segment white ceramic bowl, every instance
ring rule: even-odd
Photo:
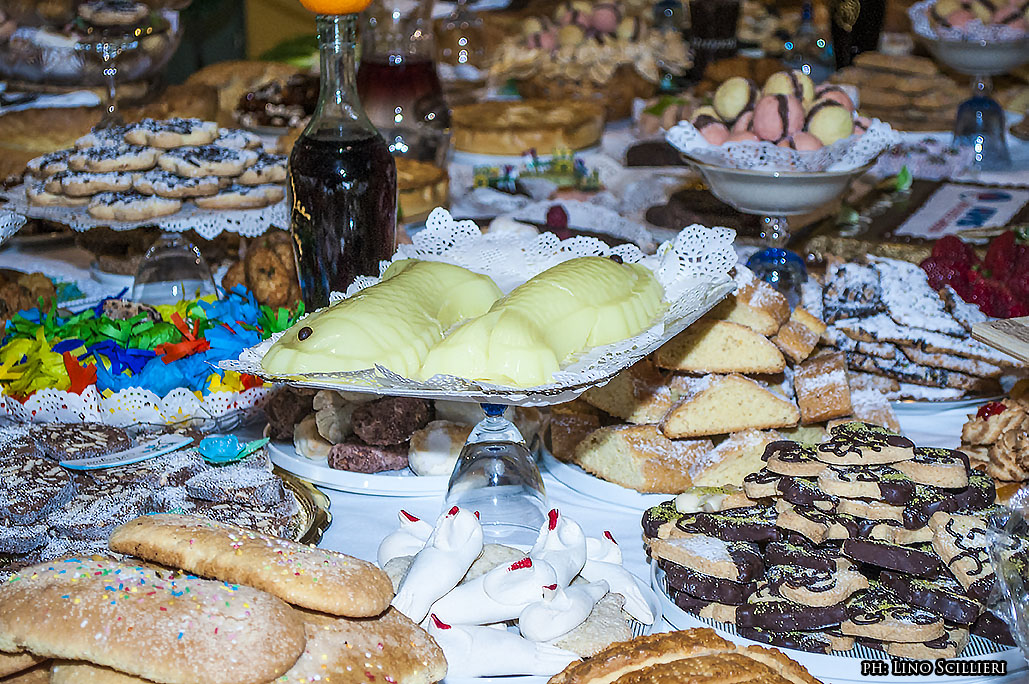
[[[703,176],[713,195],[743,213],[768,216],[788,216],[808,213],[837,199],[845,192],[851,181],[869,170],[873,164],[869,164],[850,171],[824,172],[770,172],[714,166],[691,158],[686,158]]]
[[[936,59],[958,72],[969,75],[998,75],[1006,73],[1029,61],[1029,38],[1012,41],[951,41],[921,37]]]

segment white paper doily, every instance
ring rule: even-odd
[[[2,244],[16,233],[26,222],[26,218],[22,215],[11,212],[4,209],[0,209],[0,244]]]
[[[382,367],[354,372],[305,374],[291,377],[272,376],[263,371],[260,360],[280,334],[242,352],[238,360],[222,361],[220,367],[299,386],[325,388],[391,395],[524,405],[548,405],[568,401],[593,385],[601,383],[643,358],[691,324],[736,288],[728,273],[737,261],[732,245],[736,232],[727,228],[711,228],[695,225],[683,229],[674,240],[661,244],[654,255],[645,256],[636,245],[626,244],[611,248],[596,238],[579,237],[561,241],[552,233],[544,233],[532,238],[513,239],[510,235],[484,235],[472,221],[456,221],[444,209],[435,209],[430,215],[425,229],[414,236],[414,244],[400,246],[392,261],[411,258],[451,263],[491,276],[501,290],[506,292],[552,266],[577,257],[618,255],[628,263],[640,263],[652,270],[663,287],[668,308],[651,328],[629,339],[590,349],[554,376],[554,383],[528,388],[507,387],[441,375],[423,383],[404,378]],[[348,288],[346,297],[378,282],[378,278],[362,277]],[[389,264],[383,261],[380,272]]]
[[[708,142],[690,122],[682,121],[665,134],[669,143],[689,157],[717,166],[764,171],[814,172],[827,171],[838,172],[855,170],[873,161],[879,154],[900,141],[900,137],[889,124],[873,118],[872,123],[864,134],[851,136],[815,151],[798,151],[777,146],[770,142],[732,142],[717,146]]]
[[[1027,34],[1025,30],[1003,25],[987,25],[978,19],[974,19],[961,29],[942,27],[937,30],[929,20],[929,10],[935,4],[936,0],[923,0],[912,5],[907,10],[912,23],[912,28],[915,33],[926,38],[936,40],[982,42],[1014,41],[1026,39]]]
[[[23,423],[64,423],[97,422],[119,427],[140,424],[173,424],[190,423],[205,429],[231,429],[243,424],[256,415],[272,389],[268,386],[254,387],[241,392],[213,392],[201,398],[186,388],[177,388],[162,398],[150,391],[136,388],[123,390],[104,398],[94,385],[89,386],[80,394],[52,389],[37,391],[24,403],[0,393],[0,417]]]
[[[85,207],[38,206],[30,204],[25,195],[25,184],[0,192],[0,197],[9,201],[4,208],[30,218],[42,219],[68,226],[74,230],[82,232],[98,227],[108,227],[119,232],[142,227],[155,226],[165,231],[176,232],[194,230],[202,237],[209,240],[224,232],[235,233],[245,237],[257,237],[273,227],[289,230],[289,213],[285,200],[263,208],[240,210],[205,210],[189,202],[184,202],[181,209],[173,215],[138,221],[112,221],[95,219],[88,214]]]

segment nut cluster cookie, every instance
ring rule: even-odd
[[[282,183],[286,177],[286,157],[259,151],[261,143],[258,137],[245,131],[218,127],[216,123],[193,118],[175,118],[163,120],[147,119],[132,124],[93,131],[77,140],[74,149],[62,150],[33,159],[27,166],[26,196],[30,203],[41,206],[87,206],[88,214],[97,219],[115,221],[139,221],[175,214],[189,201],[206,210],[233,210],[261,208],[281,201],[285,195]],[[85,4],[106,11],[130,12],[135,3],[105,0]]]
[[[877,426],[852,421],[831,427],[829,440],[818,445],[784,441],[769,443],[764,454],[765,467],[745,477],[744,490],[752,505],[714,512],[679,510],[673,500],[647,510],[643,518],[644,537],[652,557],[664,572],[665,591],[680,608],[703,618],[733,623],[741,636],[778,646],[825,653],[848,650],[856,643],[908,658],[956,657],[975,633],[1007,643],[1010,639],[985,609],[996,578],[986,548],[987,520],[997,512],[995,482],[986,474],[969,468],[968,458],[959,451],[916,447],[910,440]],[[1006,561],[1029,573],[1029,547],[1004,549]]]

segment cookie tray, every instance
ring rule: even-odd
[[[807,668],[811,675],[827,684],[921,684],[1022,684],[1029,679],[1029,667],[1019,649],[1002,645],[972,634],[968,644],[959,660],[1006,661],[1007,676],[1001,677],[972,676],[968,677],[938,676],[870,676],[861,674],[862,661],[890,661],[891,657],[882,652],[857,644],[851,650],[828,655],[775,647]],[[704,627],[713,628],[721,636],[740,645],[770,646],[738,636],[734,625],[692,615],[678,607],[666,594],[664,571],[651,562],[651,586],[659,598],[665,619],[676,629]]]
[[[617,256],[627,263],[638,263],[650,269],[663,287],[667,308],[651,327],[630,338],[587,350],[552,377],[555,382],[530,388],[495,385],[451,376],[437,376],[424,382],[402,377],[381,366],[352,372],[275,375],[263,371],[261,359],[281,334],[243,351],[238,359],[219,362],[220,367],[296,386],[376,394],[528,406],[546,406],[570,401],[590,387],[603,383],[646,356],[701,317],[737,287],[728,274],[738,260],[732,246],[735,230],[694,225],[685,228],[672,239],[659,246],[655,255],[644,255],[636,245],[624,244],[612,248],[596,238],[578,237],[562,241],[552,233],[520,238],[484,235],[473,221],[455,221],[446,210],[437,208],[430,215],[425,228],[413,237],[414,245],[401,245],[392,260],[419,259],[452,263],[490,276],[505,293],[553,265],[581,256]],[[378,282],[379,278],[363,277],[354,282],[340,300]],[[382,261],[380,271],[389,264]]]
[[[273,470],[275,475],[282,479],[285,487],[295,497],[300,510],[290,522],[291,538],[299,543],[316,545],[320,542],[332,521],[329,498],[312,484],[276,466]]]

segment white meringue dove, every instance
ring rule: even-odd
[[[556,508],[548,512],[548,519],[541,529],[536,541],[528,555],[535,560],[545,561],[554,567],[557,574],[557,583],[561,586],[567,586],[575,576],[579,574],[586,560],[586,539],[581,527],[573,521],[561,515]]]
[[[455,506],[440,518],[422,550],[416,554],[408,571],[401,582],[392,604],[396,609],[415,622],[422,622],[433,603],[456,586],[483,549],[483,534],[478,518],[471,512]]]
[[[529,605],[542,599],[545,586],[554,584],[557,580],[557,573],[548,563],[527,557],[513,563],[495,568],[484,575],[459,585],[432,605],[430,612],[447,624],[481,625],[515,619]]]
[[[654,615],[641,590],[635,577],[622,566],[622,556],[619,547],[610,532],[604,531],[604,541],[592,538],[587,539],[587,559],[580,573],[581,577],[590,582],[605,581],[610,587],[610,591],[621,595],[626,599],[622,609],[643,624],[654,624]]]
[[[570,663],[580,659],[576,654],[548,644],[530,641],[509,631],[480,626],[452,625],[443,622],[433,614],[428,621],[427,630],[444,652],[448,665],[447,677],[456,678],[512,675],[551,676],[563,670]]]
[[[433,529],[430,524],[401,509],[398,514],[400,526],[397,530],[386,536],[380,544],[377,553],[377,561],[380,568],[385,566],[388,561],[398,557],[415,555],[423,548]]]
[[[601,581],[564,588],[557,585],[551,585],[545,589],[543,599],[526,607],[519,617],[518,625],[522,635],[532,641],[548,642],[559,638],[579,626],[588,618],[596,603],[608,593],[609,587],[606,582]]]
[[[611,532],[604,530],[602,538],[587,537],[586,542],[586,554],[587,560],[601,561],[618,564],[622,564],[623,561],[620,549]]]

